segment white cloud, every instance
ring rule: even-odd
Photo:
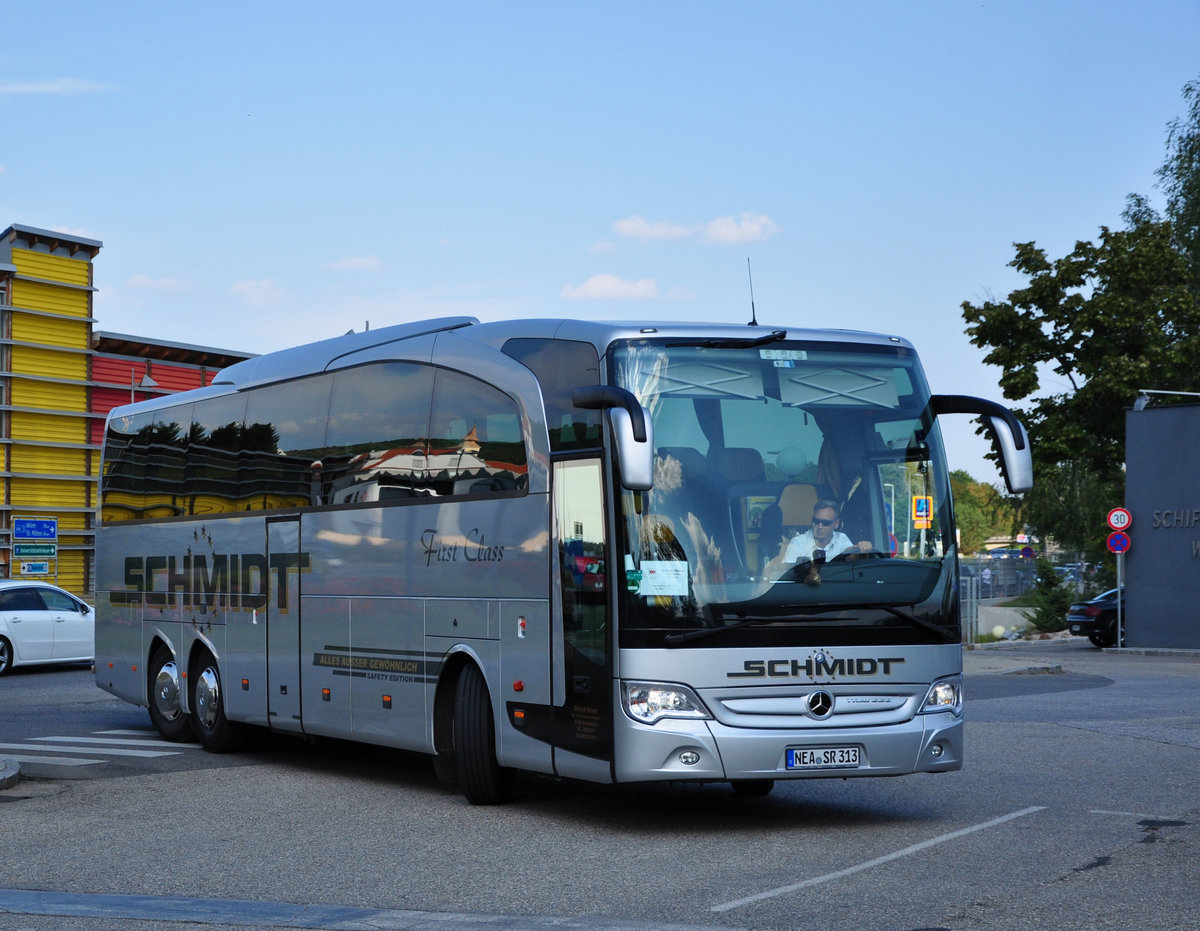
[[[667,221],[651,223],[636,214],[622,220],[615,221],[613,227],[619,234],[628,238],[647,240],[674,239],[688,238],[696,233],[696,226],[684,226]]]
[[[766,215],[743,212],[739,217],[727,216],[701,223],[685,225],[667,221],[649,222],[637,214],[614,222],[613,227],[622,236],[644,241],[695,238],[711,243],[736,244],[766,240],[782,229]]]
[[[71,78],[60,78],[44,81],[0,82],[0,95],[35,94],[47,94],[66,95],[106,91],[111,89],[109,86]]]
[[[654,279],[641,279],[637,281],[630,281],[611,274],[599,274],[588,279],[579,286],[564,286],[561,296],[567,299],[606,299],[637,300],[655,298],[658,294],[658,289]]]
[[[704,224],[702,238],[706,241],[732,244],[763,241],[781,230],[768,216],[744,212],[738,220],[731,216],[716,219]]]
[[[154,278],[141,274],[130,276],[125,285],[132,290],[175,294],[184,293],[190,290],[190,286],[182,279],[174,278]]]
[[[324,265],[326,269],[338,271],[371,271],[380,269],[382,265],[381,260],[373,254],[362,256],[349,256],[337,259]]]
[[[290,294],[273,279],[239,281],[230,287],[231,292],[240,296],[246,304],[252,307],[266,307],[278,305],[290,299]]]

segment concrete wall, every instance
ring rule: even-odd
[[[1200,648],[1200,405],[1173,405],[1126,412],[1126,505],[1134,519],[1128,531],[1132,543],[1123,561],[1126,589],[1126,646],[1143,647]]]

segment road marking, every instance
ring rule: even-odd
[[[69,751],[73,753],[150,758],[168,755],[176,755],[182,751],[165,751],[125,749],[113,747],[99,747],[63,746],[52,744],[34,744],[0,744],[0,750],[34,751],[47,750]]]
[[[40,741],[50,741],[81,744],[96,744],[110,746],[114,744],[122,744],[153,747],[175,748],[175,752],[183,752],[178,749],[181,745],[175,742],[132,737],[127,739],[95,737],[63,736],[32,737],[30,739]]]
[[[1044,810],[1046,806],[1033,806],[989,821],[930,839],[903,849],[845,869],[763,892],[734,901],[711,907],[712,912],[723,912],[852,875],[902,858],[950,841]]]
[[[104,760],[91,760],[72,757],[59,757],[39,755],[38,756],[6,753],[5,758],[22,763],[34,763],[51,764],[65,766],[84,766],[93,765],[108,762]]]

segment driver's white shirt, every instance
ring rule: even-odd
[[[830,540],[826,545],[821,546],[816,542],[811,530],[797,535],[789,542],[784,554],[785,561],[793,563],[800,559],[811,559],[814,549],[824,549],[826,559],[831,559],[843,552],[855,546],[849,537],[840,531],[834,531]]]

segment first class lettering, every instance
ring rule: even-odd
[[[428,528],[422,533],[421,540],[427,567],[437,564],[456,563],[462,561],[468,563],[500,563],[504,557],[504,546],[489,544],[483,531],[478,528],[473,528],[463,537],[458,537],[448,543],[444,537],[440,538],[436,529]]]
[[[276,608],[288,610],[288,574],[309,569],[312,563],[308,553],[273,553],[268,557],[263,554],[238,554],[167,556],[129,556],[124,561],[124,591],[114,591],[111,596],[113,604],[132,603],[143,600],[149,605],[166,605],[172,596],[181,595],[183,607],[214,608],[219,599],[230,609],[254,609],[266,606],[271,572],[276,576]]]

